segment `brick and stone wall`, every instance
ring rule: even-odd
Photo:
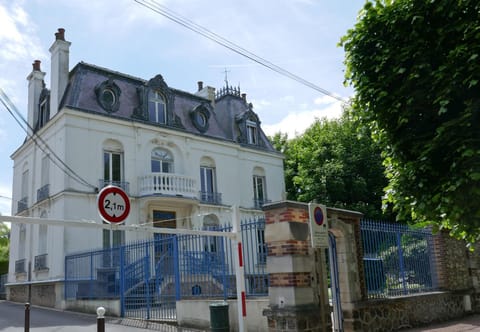
[[[396,331],[460,317],[470,312],[480,312],[480,248],[473,252],[469,251],[464,242],[453,239],[446,233],[437,233],[432,241],[433,260],[438,291],[386,299],[368,299],[363,264],[363,254],[360,227],[361,213],[337,209],[327,208],[329,231],[335,236],[344,331]],[[269,252],[267,267],[270,278],[269,298],[270,304],[263,314],[268,317],[269,331],[324,331],[331,330],[331,326],[324,323],[331,311],[326,292],[326,266],[325,251],[311,248],[309,236],[308,219],[308,204],[296,202],[285,201],[267,205],[264,210],[266,217],[266,229],[265,234]]]

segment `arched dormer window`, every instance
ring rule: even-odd
[[[173,173],[174,160],[172,154],[168,151],[161,148],[157,148],[152,151],[151,156],[151,173]]]
[[[143,121],[147,121],[153,124],[159,124],[169,126],[171,127],[184,128],[179,117],[175,115],[173,110],[175,95],[169,88],[161,75],[157,75],[143,85],[137,87],[138,105],[133,111],[132,118],[138,119]]]
[[[150,90],[148,96],[148,109],[149,121],[152,122],[162,124],[166,124],[167,116],[166,108],[166,104],[164,96],[158,91],[154,90]]]

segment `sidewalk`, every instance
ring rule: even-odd
[[[441,323],[434,324],[427,326],[419,328],[410,329],[402,330],[402,332],[418,332],[422,331],[439,332],[462,332],[467,331],[471,332],[475,331],[476,332],[480,332],[480,315],[476,314],[475,315],[471,315],[457,320]]]

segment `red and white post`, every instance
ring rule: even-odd
[[[234,251],[235,262],[237,298],[238,318],[238,332],[245,332],[245,320],[247,315],[245,286],[244,269],[243,251],[242,242],[242,235],[240,222],[240,215],[238,206],[233,206],[233,216],[232,220],[233,228],[233,232],[235,236],[234,244],[236,249]]]

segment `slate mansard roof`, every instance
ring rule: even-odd
[[[170,129],[181,131],[214,139],[219,139],[270,152],[276,152],[264,133],[261,129],[259,117],[253,112],[252,107],[240,94],[240,90],[232,87],[225,87],[217,93],[214,104],[206,98],[180,90],[168,87],[160,74],[149,80],[138,78],[86,63],[80,62],[70,72],[69,81],[59,109],[66,107],[79,111],[91,113],[128,121],[134,121]],[[166,101],[167,121],[164,125],[149,120],[148,108],[148,95],[149,91],[159,91]],[[247,137],[247,123],[254,124],[257,129],[254,145]],[[106,104],[102,98],[102,93],[107,90],[111,95]],[[203,120],[198,122],[199,114]]]

